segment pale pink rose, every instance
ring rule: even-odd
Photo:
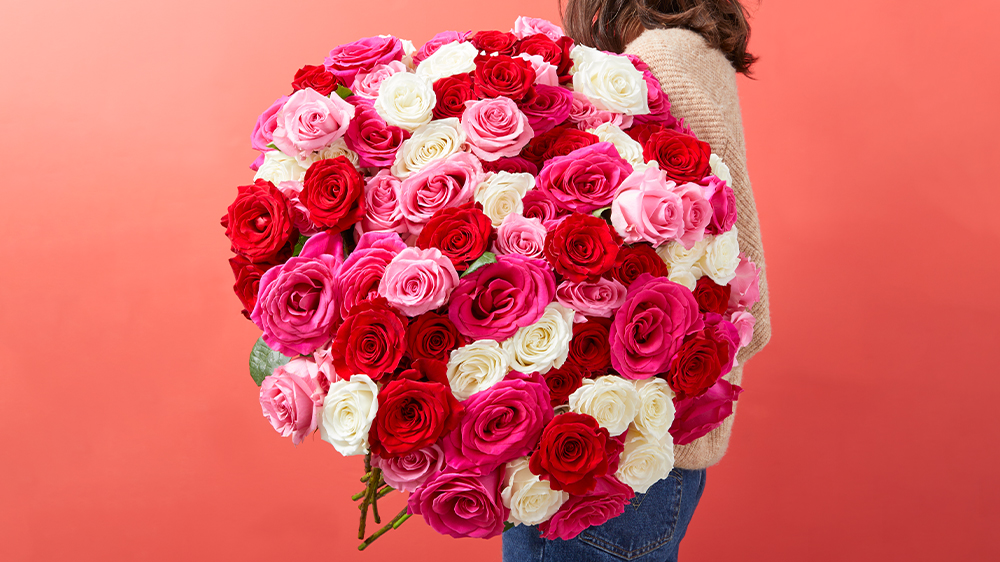
[[[394,489],[412,492],[423,483],[434,473],[445,468],[445,456],[439,444],[433,444],[425,448],[417,450],[395,458],[382,458],[373,454],[371,464],[381,469],[385,482]]]
[[[521,40],[529,36],[541,33],[555,41],[564,36],[563,30],[557,25],[545,19],[522,16],[519,16],[515,21],[514,27],[511,32]]]
[[[602,110],[593,105],[583,93],[573,92],[573,102],[568,120],[582,130],[595,128],[605,123],[611,123],[624,130],[630,128],[633,123],[633,116]]]
[[[330,384],[341,379],[336,373],[334,365],[334,357],[332,349],[332,341],[313,351],[312,358],[319,370],[324,375],[320,379],[320,385],[323,391],[324,395],[329,391]]]
[[[754,316],[748,312],[744,311],[738,311],[733,313],[729,321],[737,328],[739,335],[739,347],[746,347],[752,341],[756,320]]]
[[[261,153],[253,163],[250,168],[255,171],[263,164],[264,158],[263,153],[269,150],[268,146],[273,140],[273,133],[277,125],[277,115],[280,110],[288,100],[288,96],[282,96],[272,103],[272,105],[261,114],[258,118],[251,136],[251,147]]]
[[[557,87],[559,86],[559,80],[557,68],[545,60],[539,55],[533,55],[526,53],[522,53],[517,56],[528,61],[532,66],[536,74],[535,84]]]
[[[740,262],[736,269],[736,277],[729,284],[731,288],[731,294],[729,304],[729,312],[746,310],[760,299],[759,286],[760,271],[754,263],[749,260],[745,254],[740,253]]]
[[[556,294],[557,301],[564,306],[578,312],[575,321],[579,322],[584,320],[580,316],[611,318],[615,310],[622,306],[627,295],[627,288],[617,280],[602,277],[592,282],[588,281],[576,283],[569,281],[564,281],[557,287]]]
[[[284,365],[277,367],[270,376],[266,376],[260,387],[260,400],[263,414],[275,430],[285,437],[292,437],[293,444],[298,444],[318,427],[319,412],[324,396],[323,383],[329,389],[330,371],[322,372],[316,362],[307,358],[297,358]]]
[[[464,42],[472,31],[461,32],[451,31],[444,31],[437,34],[429,40],[412,56],[413,64],[418,65],[425,59],[434,53],[442,46],[455,41]]]
[[[494,161],[504,157],[513,157],[518,155],[523,147],[533,138],[534,134],[527,117],[521,112],[514,101],[503,97],[466,102],[466,109],[461,119],[461,124],[473,152],[484,161]]]
[[[277,187],[290,201],[292,204],[291,218],[293,223],[300,233],[306,236],[311,236],[318,233],[321,229],[312,224],[309,216],[309,212],[303,203],[299,200],[299,196],[303,188],[302,182],[294,181],[285,181],[279,183]]]
[[[378,289],[379,294],[386,298],[388,302],[407,316],[414,317],[440,307],[446,303],[459,280],[458,274],[450,259],[446,257],[436,248],[423,249],[415,248],[407,248],[396,255],[386,268]]]
[[[704,190],[699,184],[687,183],[674,187],[673,191],[680,197],[683,205],[683,218],[684,222],[683,233],[677,240],[687,249],[691,249],[698,242],[704,238],[706,228],[713,218],[713,208],[711,203],[706,199]]]
[[[293,94],[278,113],[277,124],[273,134],[273,142],[278,149],[289,156],[306,157],[312,152],[322,149],[343,136],[346,132],[349,124],[355,113],[355,108],[337,95],[326,97],[309,87]]]
[[[353,95],[373,100],[377,98],[379,86],[383,80],[396,73],[407,71],[405,64],[400,61],[391,61],[390,63],[377,65],[368,72],[357,74],[351,88]]]
[[[517,213],[511,213],[506,216],[497,230],[497,236],[493,250],[497,255],[518,254],[533,258],[544,259],[544,243],[547,230],[542,224],[540,219],[534,218],[527,218]]]
[[[401,182],[388,171],[383,169],[367,181],[364,192],[365,204],[365,217],[355,225],[356,231],[359,236],[367,232],[396,232],[401,234],[407,232],[407,228],[397,197],[397,193]]]
[[[684,231],[683,201],[673,190],[675,183],[666,181],[662,171],[654,167],[649,167],[645,171],[635,172],[623,181],[616,193],[611,206],[611,223],[628,244],[639,242],[649,242],[655,247],[669,241],[677,239]]]
[[[402,181],[397,191],[397,201],[410,233],[418,236],[423,227],[438,210],[464,204],[473,199],[475,189],[485,177],[480,161],[470,153],[460,152],[441,160],[434,161]]]

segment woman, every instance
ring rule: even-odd
[[[756,58],[746,51],[750,31],[744,7],[736,0],[568,0],[564,17],[565,30],[577,42],[607,51],[636,55],[646,62],[668,95],[673,115],[685,120],[699,139],[706,141],[730,168],[738,206],[739,247],[761,268],[760,285],[761,300],[750,310],[757,319],[752,343],[741,350],[737,366],[725,379],[740,385],[745,364],[770,338],[767,287],[758,218],[745,163],[745,149],[735,73],[748,74]],[[569,541],[541,539],[536,527],[518,526],[503,534],[504,560],[508,562],[616,561],[676,561],[679,545],[705,487],[706,468],[719,462],[726,450],[734,418],[730,415],[721,426],[691,444],[675,447],[675,469],[646,493],[637,495],[622,515]]]

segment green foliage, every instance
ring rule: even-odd
[[[497,262],[497,258],[495,254],[491,252],[485,252],[484,254],[470,264],[467,270],[461,275],[464,277],[479,268],[486,265]]]
[[[274,369],[289,362],[290,358],[272,349],[263,341],[263,336],[255,342],[250,354],[249,361],[250,373],[255,383],[260,386],[265,378],[273,373]]]

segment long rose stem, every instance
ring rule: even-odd
[[[409,514],[407,514],[407,508],[405,508],[394,517],[389,523],[377,531],[371,536],[366,539],[361,543],[358,548],[361,552],[377,539],[390,530],[398,528],[405,520],[409,518]]]

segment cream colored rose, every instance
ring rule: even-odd
[[[634,429],[629,429],[618,469],[615,475],[621,482],[628,485],[637,493],[646,493],[651,485],[667,477],[673,467],[674,461],[673,443],[669,440],[660,441],[649,437]]]
[[[368,432],[378,410],[377,394],[378,390],[376,383],[366,375],[353,375],[349,381],[343,380],[332,383],[323,403],[319,427],[322,439],[332,444],[338,452],[345,456],[365,454],[368,450]]]
[[[305,157],[297,159],[306,170],[314,163],[321,160],[335,158],[339,156],[344,156],[353,164],[355,168],[359,168],[359,158],[357,153],[350,149],[344,139],[340,138],[330,145],[317,152],[314,152]]]
[[[648,88],[643,76],[626,57],[607,54],[592,48],[577,44],[571,51],[570,55],[574,63],[573,76],[573,89],[584,94],[597,108],[629,115],[649,114],[648,99]]]
[[[570,339],[572,339],[574,311],[558,303],[550,303],[539,320],[528,326],[520,328],[512,337],[503,343],[503,347],[508,351],[512,368],[523,373],[546,373],[553,368],[560,368],[567,359]]]
[[[707,246],[704,254],[698,262],[697,266],[718,285],[726,285],[736,277],[736,269],[740,262],[739,254],[738,229],[734,226],[730,231],[712,238]]]
[[[503,379],[510,370],[510,359],[509,354],[498,342],[491,340],[480,340],[460,348],[452,352],[447,367],[447,375],[453,393],[458,400],[463,401],[476,393],[489,388]]]
[[[408,69],[413,70],[414,66],[412,57],[418,51],[412,41],[404,39],[400,39],[403,49],[403,54],[402,61]]]
[[[569,398],[570,411],[589,415],[596,419],[599,425],[607,429],[612,436],[617,436],[625,432],[633,421],[639,409],[640,398],[634,384],[630,381],[614,375],[607,375],[594,379],[584,379],[582,387],[573,392]]]
[[[475,61],[478,51],[472,43],[455,41],[441,46],[438,50],[420,62],[416,69],[416,75],[425,77],[432,82],[445,77],[472,72],[476,69]]]
[[[447,118],[433,121],[417,129],[411,137],[403,142],[396,154],[395,160],[391,167],[392,176],[402,179],[418,171],[433,161],[442,159],[461,151],[465,148],[466,137],[458,118]]]
[[[494,227],[498,227],[509,214],[514,213],[523,214],[523,198],[528,191],[535,187],[535,177],[529,173],[511,173],[506,171],[490,172],[484,181],[476,188],[474,197],[476,202],[482,203],[484,212],[491,220]]]
[[[390,125],[397,126],[412,132],[432,120],[432,111],[436,103],[436,99],[431,82],[422,76],[406,72],[399,72],[388,77],[380,83],[378,95],[374,103],[374,107],[379,115]]]
[[[717,154],[710,154],[710,167],[713,175],[724,181],[731,186],[732,184],[732,176],[728,166]]]
[[[501,498],[505,506],[510,509],[510,515],[508,521],[514,524],[537,525],[551,518],[554,514],[569,497],[569,493],[553,490],[548,481],[541,480],[538,476],[530,472],[528,457],[523,457],[507,463],[505,470],[505,478]]]
[[[299,182],[303,181],[306,169],[299,164],[295,158],[286,155],[280,151],[276,150],[272,150],[264,153],[264,161],[255,174],[254,179],[263,179],[272,183],[276,186],[285,181],[294,181]]]
[[[697,281],[704,274],[698,264],[705,252],[711,239],[710,235],[704,239],[696,242],[692,248],[686,249],[680,242],[672,241],[657,248],[656,252],[668,267],[669,272],[668,277],[671,281],[681,284],[693,291],[696,286]]]
[[[655,440],[670,439],[668,432],[674,420],[675,412],[673,401],[674,393],[665,380],[656,377],[634,382],[640,398],[640,405],[633,423],[636,429]]]
[[[621,157],[627,161],[636,169],[635,166],[644,166],[643,149],[642,145],[633,139],[615,124],[609,122],[592,129],[588,129],[589,132],[597,136],[601,142],[609,142],[613,144]]]

